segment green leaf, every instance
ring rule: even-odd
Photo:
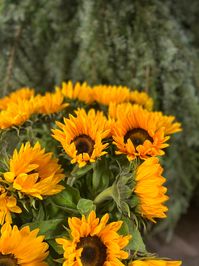
[[[80,169],[78,165],[76,165],[71,173],[72,176],[76,177],[80,177],[84,175],[93,168],[93,165],[91,164],[89,164],[85,166],[81,168]]]
[[[51,201],[58,206],[63,209],[76,209],[77,204],[80,198],[80,195],[78,190],[68,185],[65,185],[65,189],[61,192],[52,197],[51,196]]]
[[[141,234],[138,229],[135,225],[130,219],[126,218],[125,218],[121,220],[125,221],[124,222],[124,226],[126,233],[128,230],[128,235],[129,233],[132,237],[129,242],[128,246],[126,247],[132,250],[138,252],[136,251],[142,252],[146,252],[146,248],[142,238]]]
[[[49,220],[43,221],[38,221],[26,224],[23,226],[29,226],[31,230],[38,228],[39,228],[39,234],[41,235],[45,235],[45,239],[47,240],[52,239],[56,239],[54,238],[59,237],[67,234],[67,232],[64,228],[63,225],[66,224],[66,219],[53,219]]]
[[[96,207],[92,200],[85,199],[81,198],[83,199],[80,199],[77,205],[77,209],[78,209],[80,213],[86,215],[90,213],[91,211],[96,209]]]
[[[108,187],[110,178],[112,175],[111,169],[110,171],[107,161],[104,159],[100,159],[102,160],[96,160],[98,161],[94,164],[93,171],[93,176],[92,181],[93,189],[96,191],[100,190],[101,191]]]

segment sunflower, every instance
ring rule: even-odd
[[[99,103],[105,105],[109,105],[111,102],[118,103],[116,104],[120,103],[125,102],[129,100],[130,92],[129,88],[123,86],[101,85],[96,85],[98,86],[94,86],[92,91],[93,99],[94,100]]]
[[[174,133],[182,131],[181,124],[182,123],[176,122],[175,121],[175,116],[167,116],[162,114],[162,112],[155,112],[155,113],[158,117],[158,126],[159,128],[164,127],[165,127],[165,134],[167,135],[174,134]]]
[[[16,225],[12,228],[9,224],[4,224],[1,229],[0,244],[0,265],[7,266],[34,266],[32,265],[39,266],[47,266],[48,264],[44,262],[45,259],[48,255],[48,244],[43,242],[44,236],[37,236],[39,229],[32,230],[31,232],[29,226],[23,227],[20,231]]]
[[[153,107],[153,99],[149,97],[149,95],[145,92],[140,92],[136,90],[131,92],[130,93],[130,97],[129,101],[133,104],[137,104],[143,107],[143,108],[149,110],[147,111],[152,111]]]
[[[148,260],[136,260],[129,264],[129,266],[178,266],[182,265],[182,262],[180,261],[174,261],[164,260],[154,259],[150,259]]]
[[[71,99],[77,99],[88,104],[92,102],[92,91],[90,86],[85,82],[82,84],[81,85],[78,81],[77,83],[73,85],[73,84],[70,80],[68,83],[64,82],[62,83],[62,87],[56,87],[56,89],[61,91],[61,92],[66,98]]]
[[[21,100],[28,100],[34,96],[34,90],[29,88],[28,88],[24,87],[26,88],[22,88],[16,91],[11,93],[7,96],[1,99],[0,100],[0,110],[6,110],[10,103],[16,103]]]
[[[126,114],[121,113],[117,120],[113,129],[113,135],[114,143],[118,149],[117,154],[127,154],[127,159],[131,160],[135,159],[138,155],[141,159],[145,159],[151,156],[165,155],[162,149],[168,146],[165,142],[170,138],[165,135],[165,128],[163,127],[160,128],[158,125],[158,117],[155,113],[142,109],[141,107],[135,106]]]
[[[117,120],[118,119],[121,117],[122,118],[128,114],[130,112],[134,110],[135,110],[136,107],[139,108],[139,105],[133,105],[129,102],[119,103],[121,104],[116,104],[115,102],[111,102],[108,107],[108,117],[111,119]]]
[[[58,163],[57,159],[52,158],[52,153],[45,153],[45,150],[41,148],[40,144],[37,142],[32,148],[29,142],[25,143],[27,144],[22,144],[19,152],[15,150],[12,157],[9,162],[9,172],[4,173],[4,177],[7,182],[13,183],[13,187],[18,190],[28,195],[41,199],[45,196],[52,195],[60,192],[64,187],[58,184],[64,177],[62,173],[63,171]]]
[[[62,129],[60,130],[56,129],[52,130],[53,134],[53,137],[61,143],[66,153],[72,158],[71,163],[78,163],[79,167],[83,167],[89,162],[93,162],[99,157],[107,153],[103,150],[109,145],[107,143],[103,145],[102,140],[108,136],[110,132],[110,126],[107,120],[104,116],[102,112],[97,112],[93,109],[89,110],[88,115],[83,108],[76,111],[76,117],[70,115],[68,119],[64,118],[64,124],[59,122],[55,123]]]
[[[113,266],[117,265],[120,266],[124,265],[120,260],[128,258],[128,253],[122,250],[128,243],[131,235],[123,236],[119,235],[117,232],[120,228],[122,224],[122,221],[113,222],[108,224],[107,223],[110,215],[106,214],[100,219],[95,217],[97,216],[93,210],[89,215],[87,220],[84,215],[81,219],[74,217],[68,219],[68,223],[71,231],[71,240],[68,240],[61,238],[56,239],[57,243],[62,245],[64,250],[64,260],[63,266],[73,266],[77,265],[86,266],[104,266],[106,265]]]
[[[169,209],[163,203],[168,200],[168,196],[164,195],[167,191],[166,187],[163,186],[166,180],[162,175],[163,169],[159,163],[159,158],[153,157],[144,161],[137,169],[135,175],[135,180],[136,184],[133,191],[139,199],[138,211],[143,217],[148,219],[155,223],[154,218],[166,218],[165,212]]]
[[[6,110],[2,110],[0,113],[0,129],[5,129],[13,126],[17,126],[21,125],[29,119],[31,115],[35,112],[35,105],[33,100],[18,100],[18,102],[14,102],[10,103],[9,104]]]
[[[12,223],[12,221],[11,212],[16,213],[21,213],[21,211],[20,207],[17,206],[17,201],[15,197],[13,196],[8,196],[6,191],[1,185],[0,188],[0,222],[1,226],[4,222],[11,223]]]
[[[35,97],[35,101],[37,105],[37,112],[43,114],[50,114],[55,113],[60,111],[69,105],[68,103],[63,103],[64,99],[64,97],[60,91],[59,90],[55,90],[57,91],[53,93],[48,92],[43,96],[39,95]]]

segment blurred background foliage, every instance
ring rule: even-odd
[[[115,0],[84,0],[80,1],[58,0],[1,0],[0,5],[0,95],[4,96],[11,91],[23,86],[33,87],[38,91],[52,90],[54,86],[60,84],[63,80],[86,81],[91,85],[100,83],[111,84],[120,84],[148,92],[154,98],[157,110],[162,110],[165,114],[175,115],[182,124],[183,132],[172,138],[171,146],[168,150],[168,159],[163,162],[165,169],[164,175],[168,180],[170,199],[169,203],[170,207],[168,218],[157,227],[156,231],[166,231],[168,238],[181,215],[186,211],[199,183],[199,118],[199,75],[199,58],[198,54],[199,42],[198,14],[199,4],[198,0],[192,0],[191,4],[185,0],[168,1],[152,0],[127,0],[123,1]]]

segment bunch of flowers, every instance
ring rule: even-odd
[[[163,171],[159,158],[165,154],[165,148],[169,146],[169,139],[172,134],[181,131],[181,124],[175,121],[175,117],[165,115],[160,112],[153,111],[153,101],[146,92],[134,91],[122,86],[113,86],[99,85],[91,87],[86,83],[77,83],[67,82],[56,88],[54,92],[48,92],[44,95],[35,94],[34,89],[22,88],[0,100],[0,221],[1,230],[0,237],[0,265],[13,265],[40,266],[49,265],[84,266],[179,266],[182,262],[159,258],[154,254],[149,253],[145,246],[142,235],[148,223],[155,223],[158,219],[166,218],[167,208],[166,203],[168,199],[165,179],[162,175]]]

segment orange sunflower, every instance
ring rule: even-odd
[[[64,82],[62,83],[62,87],[56,87],[57,90],[61,91],[61,92],[66,98],[71,99],[77,99],[88,104],[92,102],[92,94],[91,87],[85,82],[82,84],[81,85],[78,81],[77,83],[73,85],[73,84],[70,80],[68,83]]]
[[[40,144],[37,142],[32,148],[29,142],[25,143],[27,144],[22,144],[19,153],[16,149],[9,163],[9,172],[4,173],[4,177],[7,182],[12,183],[14,188],[28,195],[41,199],[45,196],[56,194],[60,192],[64,187],[58,184],[64,177],[62,173],[63,171],[58,163],[57,159],[52,158],[52,153],[45,153],[45,150],[41,148]]]
[[[5,97],[0,99],[0,110],[6,110],[10,103],[17,103],[19,101],[23,100],[27,100],[31,99],[34,95],[34,89],[26,88],[27,87],[19,89],[14,92],[10,93],[9,95]]]
[[[162,175],[163,169],[159,163],[158,158],[154,157],[147,159],[139,166],[136,171],[135,178],[136,184],[134,190],[133,190],[139,200],[138,210],[141,215],[155,223],[154,218],[166,218],[165,212],[169,209],[163,204],[168,200],[168,196],[164,194],[168,191],[163,185],[166,180]]]
[[[5,189],[1,186],[0,187],[0,222],[1,226],[4,222],[11,223],[12,223],[12,221],[11,212],[16,213],[21,213],[21,211],[20,207],[17,206],[17,201],[15,197],[13,196],[8,196],[8,195]]]
[[[5,266],[48,266],[48,264],[44,261],[48,255],[48,244],[43,242],[44,236],[37,236],[39,229],[32,230],[31,232],[29,226],[23,227],[20,231],[16,225],[12,228],[9,224],[4,224],[1,229],[0,240],[0,265]]]
[[[163,127],[160,128],[158,125],[158,115],[152,112],[142,109],[141,107],[135,106],[126,114],[121,114],[118,119],[115,123],[113,130],[113,135],[114,143],[118,149],[117,154],[127,154],[127,159],[131,160],[135,159],[138,155],[141,159],[145,159],[152,156],[164,155],[163,147],[164,148],[170,145],[164,143],[170,138],[167,136],[165,136],[165,128]]]
[[[180,261],[171,261],[167,260],[151,259],[147,259],[145,260],[136,260],[130,263],[129,266],[178,266],[182,265],[182,262]]]
[[[109,105],[111,102],[118,103],[116,104],[124,102],[129,101],[130,91],[128,87],[121,86],[103,85],[97,85],[95,86],[94,86],[92,91],[93,99],[94,100],[99,103],[105,105]]]
[[[60,111],[69,105],[68,103],[64,103],[64,97],[62,93],[58,90],[55,91],[57,92],[52,93],[48,92],[43,96],[40,95],[36,96],[34,100],[37,106],[37,113],[45,114],[49,114],[56,113]]]
[[[103,145],[102,140],[110,135],[110,124],[104,116],[102,112],[97,112],[93,109],[89,110],[88,115],[84,109],[78,109],[76,112],[76,117],[70,115],[68,119],[64,118],[64,124],[59,122],[55,123],[62,129],[60,130],[56,129],[52,130],[53,134],[53,137],[61,143],[66,153],[72,158],[71,163],[78,163],[79,167],[83,167],[89,162],[95,162],[96,158],[97,158],[107,153],[103,150],[109,145],[107,143]]]
[[[114,222],[107,224],[110,215],[106,214],[100,219],[95,217],[97,216],[93,210],[89,215],[87,220],[84,215],[81,219],[74,217],[68,219],[68,223],[71,231],[71,239],[67,240],[63,238],[56,239],[57,243],[63,246],[64,252],[64,260],[63,266],[109,266],[125,266],[120,260],[128,258],[128,253],[122,249],[128,244],[131,235],[123,236],[119,235],[117,232],[121,227],[122,221]]]

